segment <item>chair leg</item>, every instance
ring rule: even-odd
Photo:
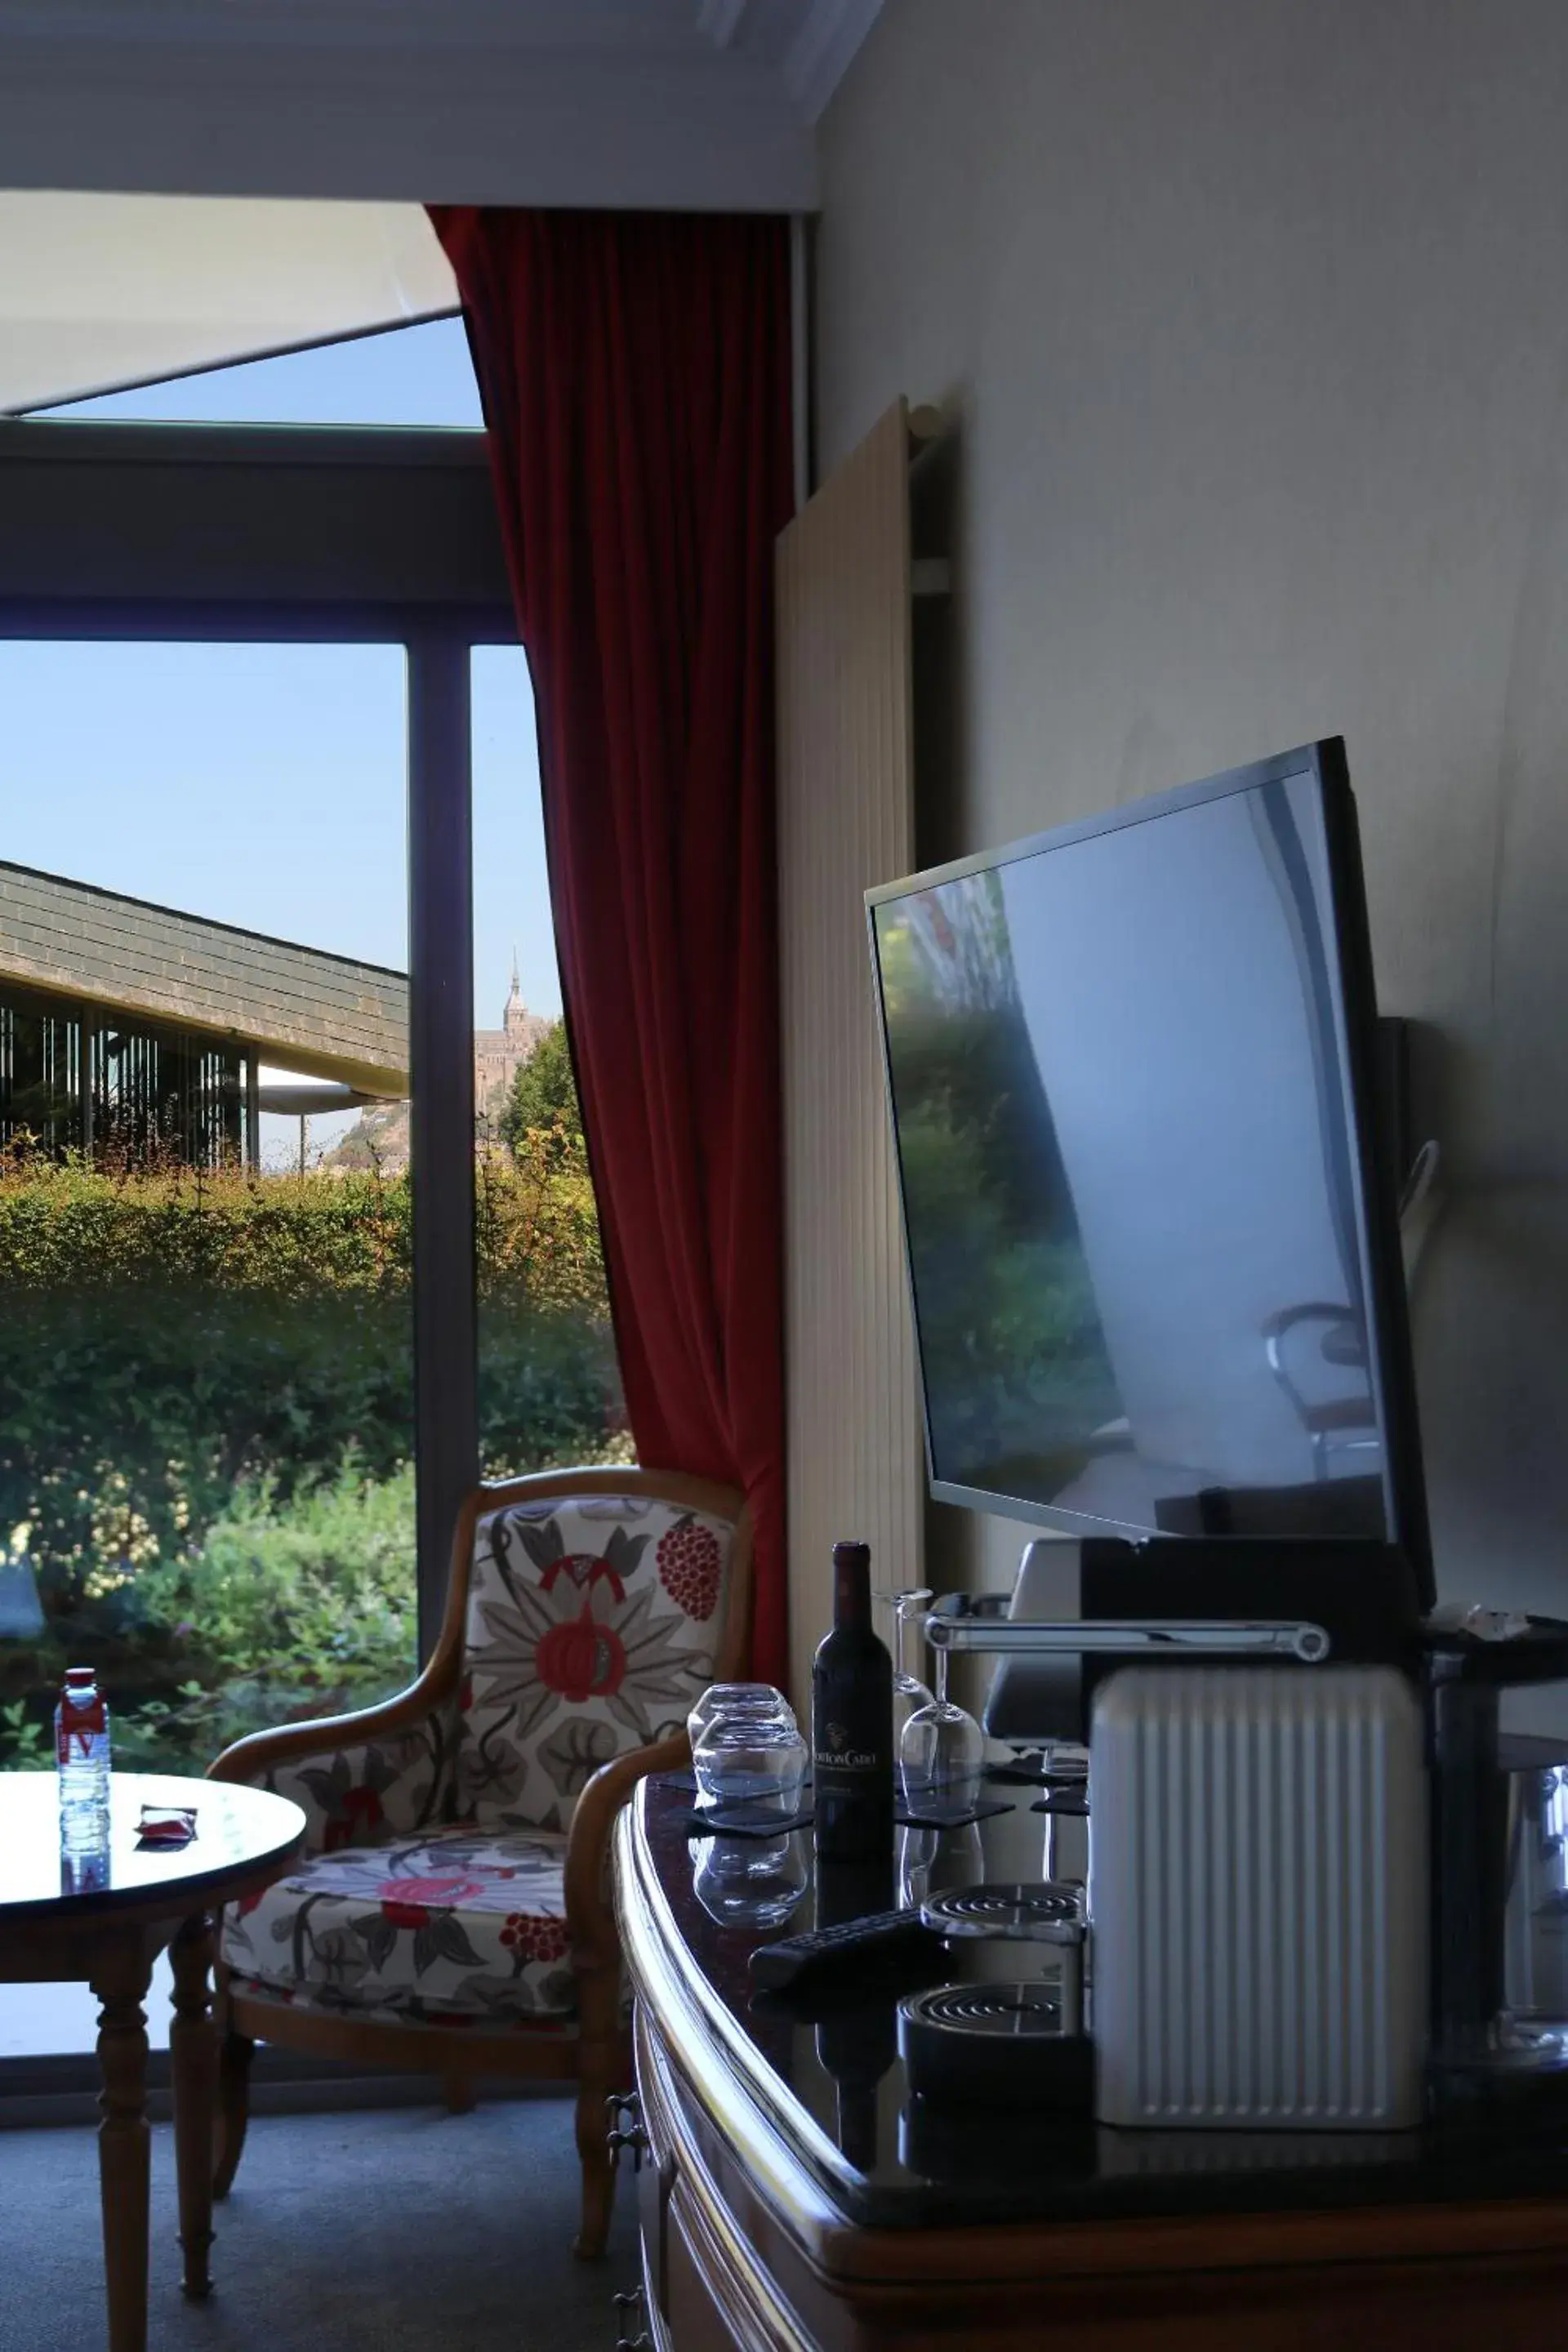
[[[443,2086],[445,2102],[448,2113],[454,2116],[463,2116],[474,2111],[477,2102],[477,2094],[471,2079],[460,2073],[455,2071],[445,2075]]]
[[[225,2029],[219,2049],[216,2156],[213,2193],[216,2200],[227,2196],[242,2154],[247,2125],[249,2072],[255,2051],[254,2040],[237,2032],[230,2025]]]
[[[606,2105],[612,2093],[625,2086],[627,2075],[626,2036],[620,2011],[621,1970],[618,1951],[609,1965],[577,1967],[578,2085],[575,2122],[576,2141],[583,2176],[582,2221],[574,2251],[580,2259],[594,2260],[604,2255],[614,2202],[616,2167],[608,2143],[610,2122]]]
[[[592,2063],[587,2049],[581,2052],[575,2120],[576,2142],[582,2170],[582,2208],[579,2231],[574,2242],[574,2253],[581,2260],[597,2260],[605,2252],[614,2205],[616,2169],[607,2137],[610,2126],[606,2104],[619,2072],[614,2063]]]

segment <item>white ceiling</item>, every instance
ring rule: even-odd
[[[816,201],[814,124],[875,18],[881,0],[0,0],[0,183],[13,188],[702,209],[805,210]]]

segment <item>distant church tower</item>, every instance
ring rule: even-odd
[[[509,1038],[529,1039],[526,1050],[531,1050],[533,1034],[531,1025],[534,1017],[529,1014],[521,998],[518,961],[514,949],[510,985],[503,1013],[503,1033]]]
[[[547,1017],[529,1011],[522,999],[515,949],[510,987],[500,1031],[476,1031],[474,1044],[474,1087],[476,1112],[498,1119],[518,1068],[528,1060],[541,1039],[553,1024]]]

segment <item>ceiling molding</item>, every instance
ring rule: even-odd
[[[785,83],[807,123],[815,126],[879,16],[883,0],[814,0],[787,51],[784,62]]]
[[[877,16],[879,0],[0,0],[0,184],[12,188],[641,208],[808,212],[817,202],[815,122]]]
[[[37,42],[6,43],[0,20],[0,173],[9,187],[608,208],[792,212],[814,209],[817,189],[814,140],[778,74],[693,45],[693,57],[447,52],[240,49],[97,42],[86,50]]]

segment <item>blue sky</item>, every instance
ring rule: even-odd
[[[399,969],[406,959],[404,656],[398,647],[112,645],[0,643],[0,857]],[[172,419],[479,426],[479,403],[459,321],[445,320],[95,400],[59,414]],[[545,881],[533,706],[521,649],[495,647],[474,654],[475,996],[479,1025],[498,1024],[515,947],[528,1004],[553,1014],[561,1006]]]

